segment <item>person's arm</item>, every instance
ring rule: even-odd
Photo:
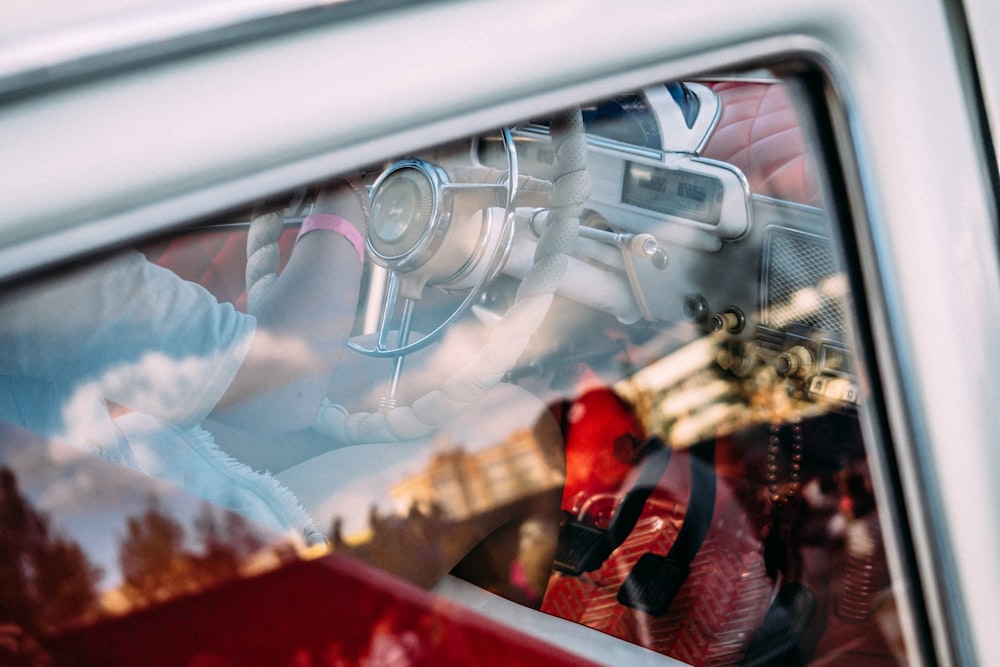
[[[297,241],[288,264],[257,311],[257,328],[245,359],[231,384],[213,411],[212,418],[243,426],[285,431],[308,427],[312,424],[333,372],[342,356],[352,327],[359,294],[362,265],[356,245],[357,239],[365,236],[366,214],[359,191],[342,182],[320,194],[314,213],[332,213],[352,223],[358,233],[353,240],[339,232],[319,229],[303,234]]]

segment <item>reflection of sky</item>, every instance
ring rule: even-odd
[[[48,516],[51,527],[62,536],[77,542],[84,550],[89,561],[103,571],[100,588],[111,588],[120,583],[119,547],[126,533],[126,518],[141,515],[148,507],[151,496],[157,498],[160,511],[168,513],[184,528],[187,535],[194,534],[193,523],[202,510],[203,501],[162,482],[115,464],[107,462],[66,446],[29,435],[20,437],[6,432],[0,441],[0,464],[7,466],[15,473],[21,491],[36,509]],[[276,538],[261,531],[260,536],[271,543]]]

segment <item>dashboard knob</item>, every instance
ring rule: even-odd
[[[695,294],[686,296],[683,302],[683,311],[686,318],[690,321],[696,323],[702,323],[708,318],[710,310],[707,302],[702,295]]]
[[[657,240],[652,234],[646,233],[633,235],[629,241],[630,250],[637,256],[652,257],[656,254],[659,249]]]
[[[794,377],[802,377],[808,375],[814,364],[813,353],[804,346],[797,345],[780,354],[775,361],[775,368],[778,373],[783,376]]]
[[[712,331],[723,331],[733,334],[738,334],[743,330],[745,323],[745,319],[741,310],[733,306],[723,312],[713,314],[709,319],[709,325]]]

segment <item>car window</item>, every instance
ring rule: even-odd
[[[357,560],[590,658],[612,655],[626,645],[649,649],[665,664],[894,664],[907,659],[889,563],[882,530],[891,523],[872,464],[882,444],[865,437],[872,403],[858,340],[843,234],[806,94],[796,80],[762,71],[658,83],[324,178],[162,237],[9,284],[0,295],[0,401],[3,517],[33,517],[4,530],[6,567],[18,584],[2,588],[10,623],[40,640],[79,627],[328,552]],[[51,594],[40,554],[55,551],[77,585]]]

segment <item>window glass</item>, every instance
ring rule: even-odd
[[[759,72],[655,85],[310,184],[192,229],[8,286],[0,296],[0,393],[3,547],[7,623],[40,638],[305,558],[334,551],[464,603],[504,619],[528,612],[588,627],[582,639],[545,638],[587,656],[618,639],[694,665],[835,663],[892,664],[905,659],[866,443],[860,425],[869,397],[853,331],[851,296],[819,154],[796,83]],[[51,594],[47,576],[76,582]],[[40,565],[51,552],[61,576]]]

